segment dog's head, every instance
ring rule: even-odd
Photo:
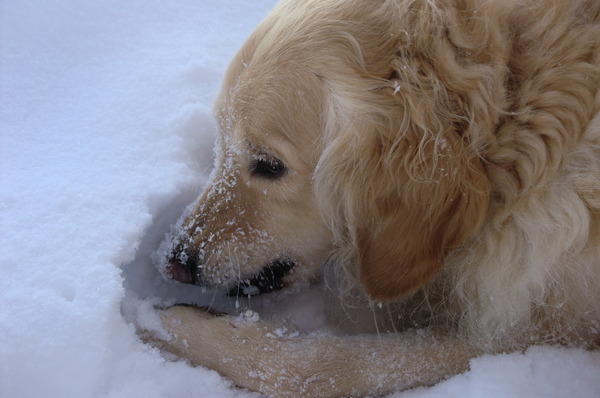
[[[216,111],[220,132],[215,170],[204,192],[183,217],[168,260],[167,274],[182,282],[224,287],[234,292],[250,293],[274,290],[294,280],[310,277],[341,247],[352,254],[348,267],[354,267],[368,295],[375,300],[390,300],[412,292],[429,281],[440,269],[448,252],[470,239],[484,221],[488,205],[489,183],[477,151],[482,142],[473,138],[496,122],[492,108],[494,83],[489,77],[463,74],[454,58],[457,46],[443,28],[417,20],[419,13],[403,11],[407,18],[391,22],[391,15],[400,11],[350,6],[346,9],[328,9],[317,2],[282,4],[257,28],[233,61],[227,73]],[[405,28],[414,30],[412,36],[405,33]]]

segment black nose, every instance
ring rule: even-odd
[[[180,261],[181,256],[175,255],[169,259],[165,272],[166,276],[182,283],[198,285],[198,275],[197,260],[195,255],[188,255],[185,262]]]

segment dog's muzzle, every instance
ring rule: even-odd
[[[276,260],[263,268],[260,272],[249,278],[243,279],[227,291],[229,296],[253,296],[278,290],[284,287],[284,283],[283,278],[293,270],[295,263],[290,260]],[[203,279],[196,260],[196,256],[189,256],[185,262],[180,261],[175,257],[171,257],[165,270],[165,276],[182,283],[203,286],[213,285]]]

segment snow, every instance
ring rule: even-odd
[[[215,294],[161,279],[152,263],[152,255],[186,205],[194,199],[210,174],[215,127],[211,108],[224,68],[246,36],[274,4],[275,0],[183,0],[175,2],[156,0],[102,0],[86,2],[71,0],[26,1],[0,1],[0,303],[0,397],[221,397],[256,397],[251,393],[233,388],[230,382],[211,371],[168,360],[137,338],[132,320],[148,326],[158,322],[151,311],[154,304],[215,300]],[[600,395],[600,353],[573,349],[536,347],[523,354],[486,356],[473,361],[471,370],[435,386],[393,395],[397,397],[449,396],[454,397],[554,397],[565,396],[596,397]],[[300,327],[316,328],[323,317],[318,296],[304,293],[277,307],[279,311],[294,310]],[[235,309],[241,306],[236,299],[228,304]]]

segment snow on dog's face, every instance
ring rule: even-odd
[[[388,17],[397,12],[396,3],[358,2],[341,14],[337,8],[323,8],[320,1],[281,2],[249,38],[230,65],[216,109],[220,128],[216,170],[207,188],[180,223],[178,236],[174,238],[166,271],[172,278],[184,282],[223,287],[246,293],[273,290],[290,281],[312,275],[333,251],[330,263],[343,271],[336,274],[362,286],[373,300],[393,300],[417,290],[441,271],[446,255],[476,235],[487,215],[491,184],[478,154],[479,132],[488,131],[499,122],[492,102],[484,109],[494,94],[479,91],[496,87],[483,73],[481,82],[466,71],[458,82],[457,63],[451,61],[454,49],[444,29],[430,30],[438,22],[420,23],[422,15],[432,15],[426,2],[402,2],[404,19]],[[405,32],[422,29],[415,42]]]
[[[289,74],[277,74],[285,70],[274,65],[272,74],[264,74],[264,63],[239,70],[239,65],[234,61],[217,105],[220,135],[217,150],[216,166],[208,185],[198,200],[188,210],[180,222],[168,261],[167,275],[182,282],[201,285],[224,287],[234,293],[251,294],[278,289],[286,282],[309,277],[322,264],[331,248],[329,233],[318,213],[313,193],[311,176],[316,163],[315,157],[318,133],[321,129],[317,112],[321,101],[319,93],[307,92],[307,87],[318,87],[317,77],[297,72],[293,80],[288,80]],[[285,94],[272,88],[286,87]]]

